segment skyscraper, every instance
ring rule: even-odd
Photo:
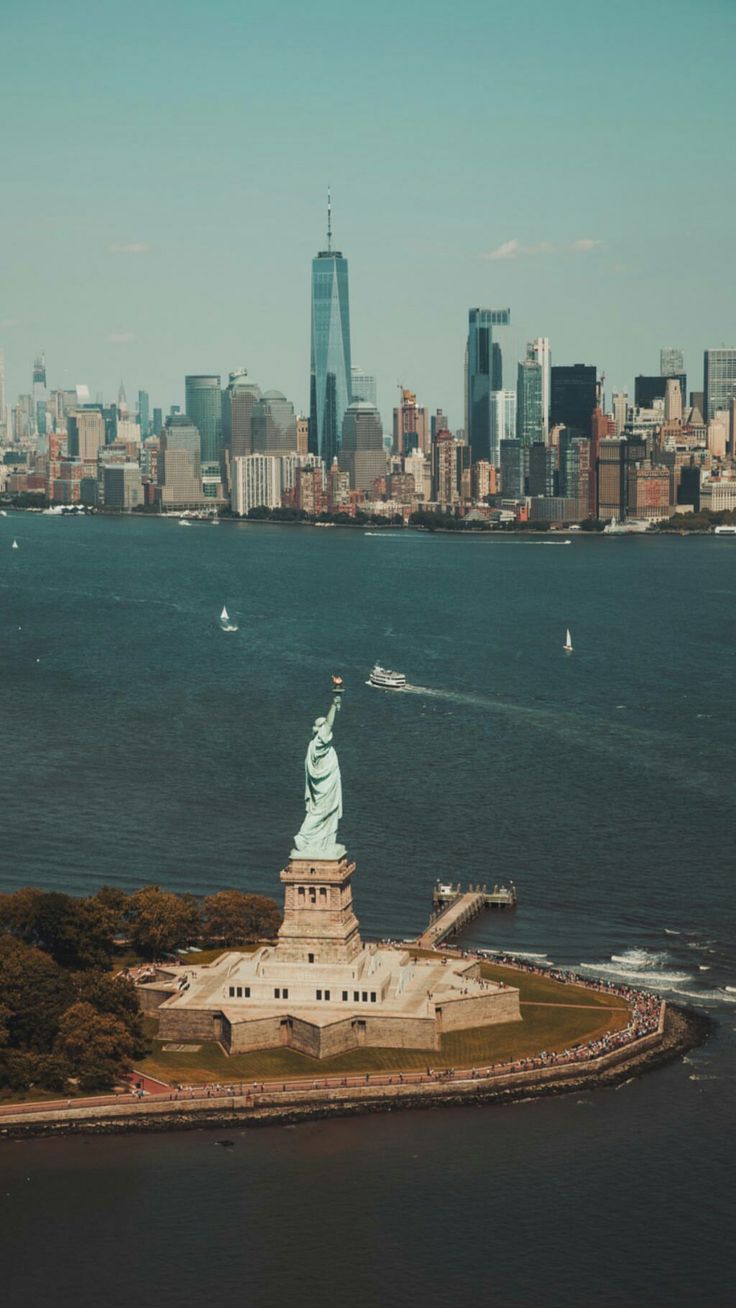
[[[542,370],[542,421],[545,440],[549,429],[550,413],[550,381],[551,358],[549,338],[536,338],[527,345],[527,358],[534,359],[540,366]]]
[[[367,402],[355,400],[346,410],[343,421],[341,449],[339,455],[339,468],[349,474],[351,488],[366,492],[371,490],[374,481],[386,473],[387,459],[383,441],[382,422],[377,409]]]
[[[138,415],[141,439],[146,439],[150,433],[150,405],[149,396],[146,391],[139,390],[138,395]]]
[[[656,400],[664,400],[668,380],[674,376],[679,382],[682,396],[686,395],[686,376],[683,372],[678,374],[672,374],[668,377],[664,375],[638,375],[635,379],[635,408],[653,408]]]
[[[351,367],[351,400],[363,400],[377,407],[377,386],[375,376],[365,373],[361,368],[355,366]]]
[[[47,397],[45,356],[42,354],[34,360],[33,371],[33,386],[32,390],[33,402],[33,420],[36,432],[43,438],[46,434],[46,403]]]
[[[494,390],[491,395],[491,457],[490,461],[496,468],[500,468],[500,441],[505,440],[516,440],[516,430],[517,398],[515,390]]]
[[[426,454],[430,450],[429,415],[427,409],[417,405],[415,393],[402,387],[400,405],[393,410],[393,449],[396,454],[406,454],[417,448]]]
[[[717,412],[730,410],[730,402],[736,395],[736,348],[707,349],[704,353],[704,371],[705,411],[703,415],[707,423]]]
[[[252,447],[254,453],[278,455],[297,452],[297,421],[293,406],[281,392],[273,390],[264,393],[255,403],[252,414]]]
[[[671,377],[677,377],[685,372],[683,353],[679,348],[664,348],[660,350],[660,375],[666,378]]]
[[[331,201],[328,193],[327,250],[319,252],[312,262],[311,317],[310,436],[310,451],[323,459],[328,469],[339,448],[344,414],[350,402],[352,388],[348,278],[348,264],[341,252],[332,250]]]
[[[253,451],[252,426],[253,410],[261,395],[260,387],[248,379],[247,371],[243,368],[229,373],[229,385],[223,395],[223,435],[225,445],[229,448],[231,458],[247,456]]]
[[[466,438],[470,447],[472,463],[481,460],[491,461],[491,392],[502,390],[502,367],[500,346],[492,340],[493,326],[510,324],[510,309],[492,309],[470,308],[469,313],[469,325],[466,356]]]
[[[202,464],[219,462],[222,451],[222,405],[220,375],[188,375],[185,379],[185,410],[187,416],[200,433],[200,456]]]
[[[527,359],[518,363],[517,380],[517,439],[525,446],[544,441],[543,402],[543,367],[535,358],[528,355]],[[528,346],[529,353],[533,347]]]
[[[7,434],[7,411],[4,352],[0,347],[0,441],[5,441]]]
[[[550,422],[552,426],[561,425],[572,428],[582,435],[591,437],[591,419],[597,403],[597,383],[596,366],[577,364],[568,366],[551,366],[551,379]]]

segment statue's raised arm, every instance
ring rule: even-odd
[[[305,761],[305,818],[299,831],[295,837],[292,857],[329,860],[342,858],[346,849],[337,842],[338,823],[342,815],[342,793],[339,763],[333,743],[332,731],[336,715],[340,709],[341,680],[333,679],[334,686],[332,702],[326,716],[317,718],[314,723]]]

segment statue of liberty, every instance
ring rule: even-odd
[[[340,696],[343,689],[341,677],[333,677],[333,697],[331,706],[326,717],[318,717],[314,723],[305,761],[305,799],[306,815],[299,831],[295,837],[292,858],[330,860],[339,859],[345,855],[345,847],[337,842],[338,823],[342,815],[342,792],[339,762],[333,743],[332,730],[335,718],[340,709]]]

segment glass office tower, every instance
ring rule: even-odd
[[[470,448],[472,462],[491,459],[492,439],[491,393],[502,389],[502,366],[500,346],[491,339],[493,326],[510,324],[510,309],[491,309],[471,308],[469,312],[469,325],[466,358],[466,439]]]
[[[202,463],[219,462],[222,452],[222,412],[221,383],[219,375],[188,375],[185,379],[185,408],[187,416],[200,433],[200,455]]]
[[[562,425],[572,428],[580,434],[590,438],[592,434],[592,416],[597,404],[597,370],[595,365],[577,365],[551,367],[550,426]]]
[[[736,348],[717,348],[704,351],[704,364],[705,420],[710,421],[717,412],[728,410],[732,399],[736,398]]]
[[[328,470],[340,447],[343,418],[352,395],[348,278],[348,263],[341,253],[332,249],[331,209],[328,197],[328,230],[327,250],[320,252],[312,262],[311,306],[311,361],[309,450],[323,459]]]
[[[538,442],[543,442],[545,436],[543,394],[543,367],[534,357],[529,357],[518,364],[517,391],[517,439],[526,447]]]

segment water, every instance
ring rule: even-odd
[[[341,671],[348,688],[337,730],[345,796],[344,838],[358,865],[354,895],[364,934],[412,935],[426,922],[434,878],[517,881],[519,912],[477,918],[466,938],[485,948],[503,948],[650,986],[710,1013],[718,1023],[713,1040],[676,1065],[614,1091],[505,1108],[457,1109],[236,1133],[236,1149],[220,1150],[216,1133],[7,1144],[0,1153],[0,1244],[16,1303],[97,1304],[102,1290],[90,1256],[104,1269],[104,1302],[281,1304],[299,1298],[323,1304],[458,1303],[617,1305],[730,1302],[726,1166],[736,1074],[736,910],[733,892],[736,545],[719,539],[580,539],[554,553],[535,541],[227,525],[182,531],[167,521],[16,516],[0,521],[1,890],[35,884],[87,894],[105,882],[131,889],[151,881],[201,893],[232,885],[279,895],[277,875],[300,821],[303,756],[312,718],[327,708],[330,672]],[[364,685],[374,660],[404,670],[414,690],[390,695]],[[239,632],[222,634],[216,621],[225,602]],[[562,654],[565,626],[571,627],[576,653]]]

